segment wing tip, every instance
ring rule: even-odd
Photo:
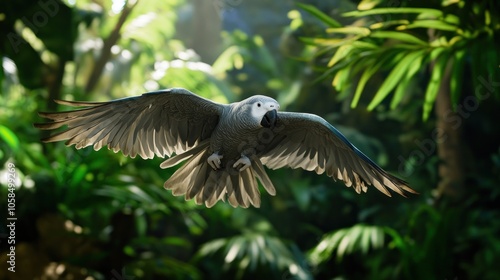
[[[74,107],[89,106],[96,106],[108,103],[110,102],[87,101],[74,101],[64,100],[54,99],[53,101],[58,104],[63,105]]]
[[[406,198],[407,198],[406,194],[409,193],[419,195],[420,193],[409,187],[409,183],[397,177],[391,175],[387,176],[387,177],[391,183],[393,183],[395,186],[401,193],[397,192],[398,193],[402,196]]]

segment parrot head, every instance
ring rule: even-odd
[[[277,114],[277,110],[279,110],[280,106],[277,101],[269,97],[257,95],[247,99],[248,104],[250,104],[251,108],[251,115],[254,120],[258,122],[260,126],[268,128],[273,128],[276,124],[278,118]]]

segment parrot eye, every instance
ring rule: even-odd
[[[261,107],[261,103],[260,102],[256,104],[258,105],[256,106]]]

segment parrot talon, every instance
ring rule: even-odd
[[[220,169],[221,165],[221,159],[224,157],[221,155],[219,155],[215,152],[207,158],[208,165],[209,164],[212,168],[212,169],[216,170]]]
[[[233,168],[238,169],[240,172],[245,170],[246,169],[251,166],[251,162],[249,158],[246,156],[242,155],[240,159],[239,159],[233,164]],[[241,167],[237,167],[241,165]]]

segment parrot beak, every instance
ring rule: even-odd
[[[260,124],[264,127],[269,128],[274,128],[276,124],[278,118],[276,110],[271,110],[267,112],[262,119]]]

